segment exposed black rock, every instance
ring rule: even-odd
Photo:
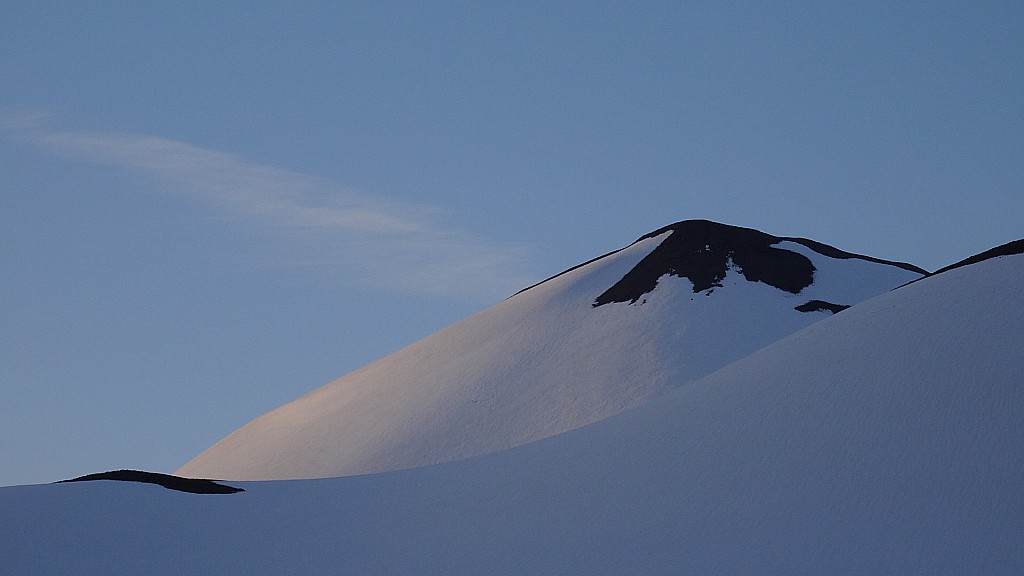
[[[681,222],[654,232],[640,239],[656,236],[670,230],[672,234],[614,285],[596,298],[593,307],[614,302],[636,302],[645,294],[652,291],[662,276],[670,275],[688,278],[693,284],[693,292],[701,292],[719,287],[731,264],[748,280],[762,282],[795,295],[813,282],[815,268],[806,256],[792,251],[772,247],[782,239],[756,230],[725,225],[703,220]]]
[[[916,266],[903,262],[890,261],[843,251],[819,242],[799,237],[776,237],[751,229],[721,224],[705,220],[688,220],[675,223],[638,238],[634,243],[672,231],[673,242],[687,243],[678,236],[689,236],[689,243],[702,248],[711,245],[714,236],[726,238],[734,237],[734,244],[750,247],[750,240],[753,240],[753,254],[748,249],[740,258],[757,255],[757,245],[761,248],[761,256],[772,251],[787,252],[811,262],[799,254],[769,246],[782,241],[790,241],[801,244],[825,256],[838,259],[858,259],[897,267],[924,275],[929,273]],[[649,285],[648,292],[654,286],[661,275],[668,274],[690,277],[689,274],[679,274],[667,271],[653,278],[648,277],[658,272],[655,265],[659,259],[665,264],[664,268],[671,266],[670,249],[660,247],[652,253],[636,267],[642,270],[628,273],[629,283],[625,278],[601,295],[593,303],[594,307],[611,302],[636,302],[644,293],[626,289],[625,284],[632,283],[638,288]],[[711,278],[710,282],[703,280],[699,284],[708,286],[704,290],[715,288],[724,276],[716,280],[724,262],[727,269],[729,260],[738,268],[742,268],[731,254],[726,260],[721,257],[722,247],[718,246],[717,255],[706,254],[704,261],[696,264],[709,264],[707,271],[691,270],[697,279]],[[770,257],[761,263],[747,259],[744,275],[748,280],[757,281],[779,276],[780,271],[764,270],[773,266]],[[516,293],[520,294],[572,271],[617,253],[622,249],[608,253],[563,271]],[[800,279],[795,277],[788,282],[780,283],[791,288],[780,288],[792,292],[793,286],[800,285]],[[799,259],[790,256],[781,256],[782,260],[795,262]],[[703,291],[697,286],[698,281],[690,278],[695,285],[695,292]],[[804,264],[794,264],[794,268],[805,268]],[[643,276],[649,276],[642,282],[637,281]]]
[[[897,267],[924,275],[926,271],[911,264],[884,260],[843,251],[822,243],[803,238],[774,236],[752,229],[721,224],[705,220],[689,220],[672,224],[641,237],[637,242],[669,232],[673,233],[618,282],[595,299],[593,307],[614,302],[634,303],[656,286],[658,279],[667,274],[689,278],[694,286],[694,292],[708,291],[720,286],[730,265],[734,266],[747,280],[761,282],[794,294],[813,283],[814,267],[808,258],[796,252],[772,246],[783,241],[793,241],[825,256],[838,259],[858,259]]]
[[[244,491],[244,489],[225,485],[210,480],[186,478],[165,474],[133,470],[118,470],[113,471],[91,474],[67,480],[58,481],[61,483],[100,480],[111,480],[136,482],[156,484],[168,489],[197,494],[229,494]]]
[[[851,307],[848,305],[835,304],[820,300],[811,300],[794,308],[796,311],[804,312],[829,311],[834,314]]]
[[[801,244],[825,256],[837,259],[857,259],[875,263],[893,266],[909,271],[925,275],[929,273],[922,268],[905,262],[891,261],[863,255],[846,252],[825,244],[812,240],[804,238],[788,237],[781,237],[780,240],[786,240]]]
[[[981,262],[995,257],[1019,254],[1024,253],[1024,239],[1012,241],[988,250],[955,263],[940,269],[930,275],[939,274],[957,268]]]
[[[947,266],[933,272],[929,273],[922,277],[908,282],[900,287],[910,285],[923,279],[929,277],[962,267],[978,263],[993,258],[1003,256],[1014,255],[1024,253],[1024,239],[1019,239],[990,249]]]

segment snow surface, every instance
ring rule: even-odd
[[[1024,366],[1024,256],[1005,256],[937,275],[858,304],[638,408],[573,431],[507,451],[414,470],[319,480],[240,483],[247,492],[231,495],[189,495],[134,483],[103,482],[0,488],[0,571],[6,574],[484,574],[957,574],[1014,575],[1024,573]]]
[[[247,424],[176,471],[183,476],[237,480],[321,478],[411,468],[506,449],[587,425],[641,404],[733,362],[770,343],[822,319],[828,312],[802,313],[793,308],[812,299],[850,305],[920,277],[899,267],[856,259],[832,259],[790,240],[778,246],[806,255],[816,268],[813,284],[796,295],[747,279],[731,269],[719,288],[696,295],[689,279],[665,275],[641,303],[593,306],[595,298],[614,284],[673,232],[638,241],[620,251],[571,270],[318,389]]]

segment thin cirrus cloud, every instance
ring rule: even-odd
[[[349,190],[331,181],[249,161],[236,155],[174,140],[150,136],[55,131],[41,128],[36,121],[8,121],[3,124],[51,153],[134,172],[154,182],[161,189],[190,196],[238,223],[265,227],[275,247],[266,247],[280,265],[310,267],[367,287],[450,296],[500,297],[526,285],[532,280],[526,269],[525,249],[518,246],[503,246],[441,224],[441,211],[435,207],[395,201]]]

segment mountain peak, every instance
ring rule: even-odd
[[[704,220],[687,220],[663,228],[644,237],[654,237],[670,231],[669,236],[619,281],[595,299],[593,306],[617,302],[635,303],[645,294],[653,290],[660,278],[669,275],[688,278],[693,284],[693,293],[704,292],[720,287],[730,267],[734,267],[749,281],[759,281],[795,295],[813,282],[815,267],[806,256],[792,251],[773,247],[781,239],[756,230],[726,225]]]
[[[796,242],[824,256],[837,259],[855,258],[894,266],[922,274],[927,273],[916,266],[849,253],[821,243],[801,238],[778,237],[756,230],[704,220],[686,220],[669,225],[641,237],[639,241],[669,233],[668,237],[619,281],[595,299],[592,305],[596,307],[609,303],[636,302],[655,288],[659,279],[665,276],[686,277],[693,283],[693,293],[710,292],[722,286],[722,282],[731,268],[739,272],[747,281],[760,282],[792,294],[797,294],[814,282],[815,266],[806,255],[776,245],[784,241]]]
[[[840,310],[904,284],[923,274],[911,268],[848,253],[815,242],[773,236],[759,231],[702,220],[688,220],[655,231],[624,248],[581,264],[324,386],[245,425],[179,469],[178,475],[239,480],[327,477],[410,468],[499,451],[584,426],[639,405],[708,374]],[[613,302],[637,302],[644,306],[601,306]]]

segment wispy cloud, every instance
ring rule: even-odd
[[[314,267],[331,274],[342,271],[340,276],[368,287],[444,295],[469,295],[492,298],[508,295],[533,280],[523,273],[527,265],[523,247],[503,246],[444,225],[442,211],[433,206],[399,202],[350,190],[332,181],[248,161],[242,157],[180,141],[148,136],[59,131],[45,128],[46,118],[3,119],[0,128],[27,137],[32,143],[58,155],[135,172],[153,181],[162,190],[191,196],[225,216],[245,224],[273,229],[276,248],[268,250],[279,254],[281,239],[287,239],[288,253],[279,264]]]

